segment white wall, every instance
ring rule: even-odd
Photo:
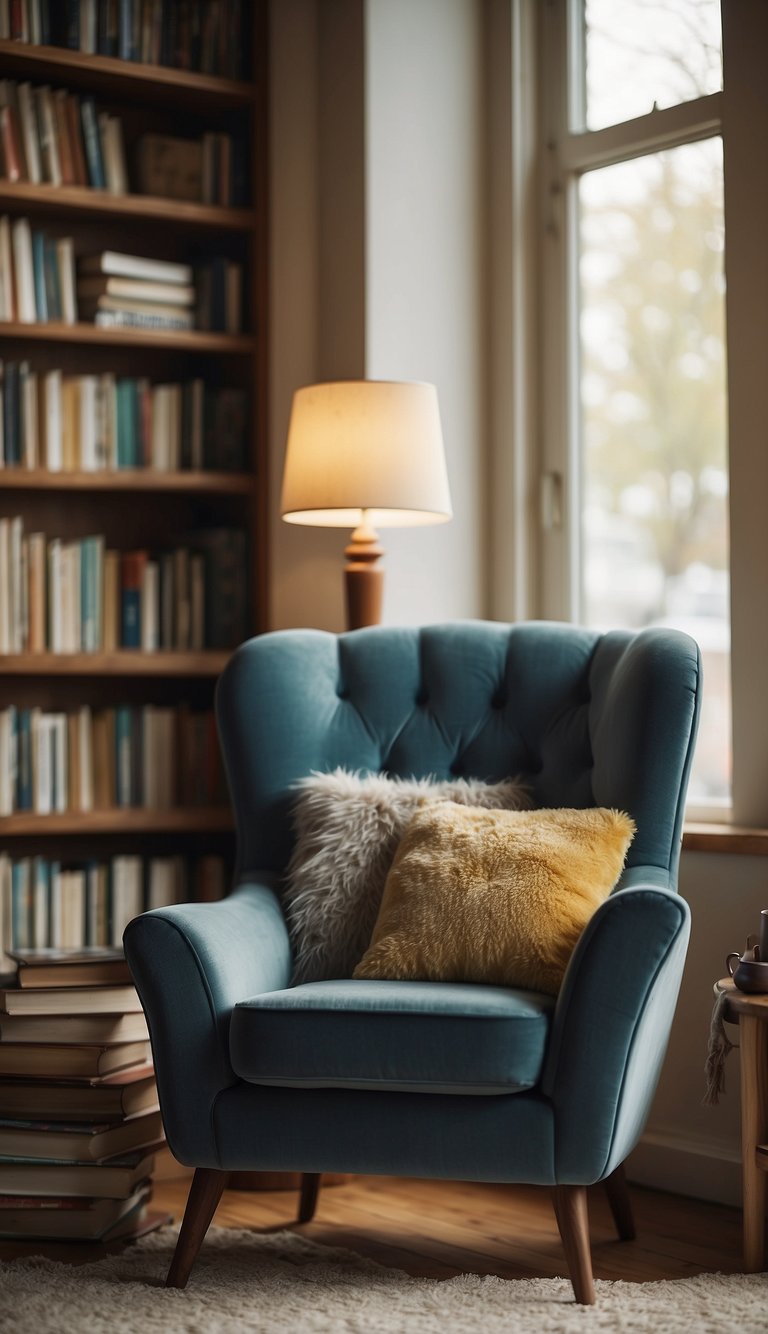
[[[385,623],[413,623],[486,614],[486,562],[482,133],[481,7],[472,0],[278,0],[271,8],[272,162],[271,625],[343,629],[342,572],[346,531],[288,527],[279,519],[279,487],[291,395],[301,383],[347,377],[423,379],[437,383],[455,514],[453,522],[438,528],[386,531]]]
[[[413,623],[479,615],[486,612],[485,367],[482,46],[482,7],[473,0],[366,0],[366,374],[369,379],[423,379],[437,385],[454,511],[453,522],[437,528],[383,531],[386,559],[385,618],[388,622]]]

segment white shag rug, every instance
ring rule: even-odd
[[[504,1279],[468,1275],[442,1280],[414,1278],[399,1270],[381,1266],[350,1251],[326,1247],[290,1232],[258,1234],[243,1230],[211,1228],[184,1291],[163,1288],[178,1229],[168,1227],[100,1261],[78,1267],[34,1256],[0,1264],[0,1330],[5,1334],[163,1334],[237,1334],[241,1331],[275,1334],[326,1331],[330,1334],[497,1334],[575,1334],[591,1330],[673,1334],[721,1334],[726,1325],[740,1334],[764,1334],[768,1328],[768,1278],[764,1275],[707,1275],[639,1284],[597,1281],[597,1306],[576,1306],[568,1279]]]

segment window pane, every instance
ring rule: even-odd
[[[691,801],[726,801],[730,792],[730,719],[726,407],[723,247],[722,146],[719,137],[590,172],[580,180],[580,218],[582,481],[582,618],[599,628],[664,624],[686,630],[699,642],[704,656],[705,706],[690,795]]]
[[[720,0],[585,0],[586,104],[587,129],[597,129],[651,112],[654,106],[665,108],[720,90],[722,82]]]

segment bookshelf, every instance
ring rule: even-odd
[[[116,194],[86,186],[0,179],[0,217],[24,220],[54,237],[72,237],[77,258],[106,250],[202,266],[221,255],[242,271],[242,332],[96,326],[81,319],[75,323],[0,321],[0,360],[27,364],[41,377],[54,369],[66,376],[144,377],[154,384],[200,379],[218,388],[248,391],[245,466],[229,472],[213,468],[158,471],[149,467],[55,470],[40,466],[0,467],[0,519],[22,516],[26,533],[38,531],[71,543],[97,533],[118,551],[162,549],[207,529],[238,528],[247,532],[247,634],[268,626],[267,499],[267,4],[259,0],[242,7],[248,17],[246,78],[239,79],[19,41],[0,40],[2,78],[94,99],[99,109],[121,119],[132,191],[137,183],[136,147],[146,133],[193,138],[218,133],[243,146],[246,199],[230,206],[135,193]],[[87,704],[97,711],[127,700],[137,705],[188,703],[193,709],[210,709],[216,680],[230,653],[222,648],[136,650],[116,647],[105,652],[0,652],[3,706],[70,711]],[[103,859],[117,852],[143,856],[218,853],[232,860],[233,819],[227,806],[189,808],[91,810],[42,814],[22,809],[0,818],[0,855]]]

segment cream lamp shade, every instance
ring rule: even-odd
[[[452,514],[437,395],[434,385],[415,382],[347,381],[306,386],[294,394],[287,441],[280,512],[287,523],[317,526],[355,528],[347,554],[348,621],[351,629],[380,619],[382,572],[374,567],[382,551],[375,531],[377,527],[413,526],[446,522]]]

